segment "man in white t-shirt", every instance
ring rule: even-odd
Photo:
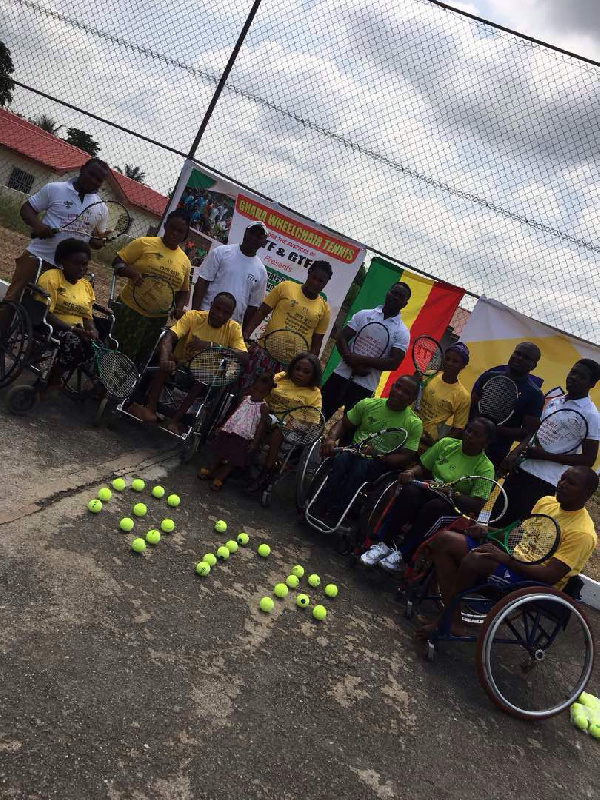
[[[522,519],[530,514],[533,507],[541,497],[554,494],[562,474],[571,466],[582,466],[593,467],[598,455],[600,435],[600,415],[595,405],[589,396],[589,392],[600,379],[600,366],[595,360],[584,358],[575,363],[566,377],[566,394],[556,398],[547,403],[541,417],[542,422],[550,414],[562,408],[571,408],[582,414],[586,419],[588,426],[588,434],[586,439],[576,452],[555,455],[546,452],[539,447],[528,447],[529,437],[506,458],[507,466],[514,468],[504,483],[504,488],[508,496],[508,509],[502,520],[503,525]],[[522,452],[526,450],[527,458],[519,464]]]
[[[109,173],[108,165],[99,159],[92,158],[81,167],[79,175],[75,179],[48,183],[22,205],[19,215],[31,229],[32,237],[24,253],[16,259],[16,268],[6,294],[6,299],[18,302],[27,283],[35,282],[40,258],[43,263],[43,269],[56,266],[54,262],[54,253],[59,242],[71,238],[85,240],[94,249],[100,249],[105,244],[101,236],[106,230],[108,213],[105,205],[97,207],[87,220],[78,222],[76,231],[55,231],[72,221],[89,206],[103,201],[97,193]],[[43,211],[43,218],[38,217]]]
[[[379,382],[382,371],[395,371],[402,362],[409,345],[410,335],[399,314],[411,298],[411,290],[407,283],[397,282],[387,292],[383,305],[372,309],[362,310],[353,315],[339,335],[336,342],[341,360],[322,388],[323,412],[326,419],[330,418],[340,406],[344,404],[346,413],[361,400],[372,396]],[[385,326],[389,333],[389,342],[384,352],[378,357],[355,355],[352,351],[352,340],[359,331],[370,322],[378,322]]]
[[[257,255],[258,250],[266,245],[268,237],[268,230],[262,222],[253,222],[247,226],[241,244],[223,245],[216,248],[207,255],[199,269],[193,296],[192,306],[193,310],[208,310],[214,298],[221,292],[228,292],[236,298],[237,304],[232,320],[243,324],[245,318],[249,320],[254,314],[264,299],[267,281],[267,270]]]

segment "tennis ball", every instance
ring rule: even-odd
[[[228,559],[230,555],[230,552],[226,546],[220,546],[217,550],[216,552],[217,558],[224,560]]]
[[[152,545],[155,545],[159,543],[161,538],[161,535],[159,531],[155,529],[147,531],[146,538],[146,542]]]
[[[291,574],[295,575],[296,577],[301,578],[304,576],[305,572],[304,568],[300,565],[294,565],[291,570]]]
[[[175,525],[174,521],[167,518],[162,520],[160,527],[163,532],[170,533],[174,531]]]
[[[238,544],[242,546],[246,546],[249,542],[249,535],[244,532],[238,534],[237,539]]]
[[[307,577],[308,584],[312,587],[317,587],[319,586],[321,582],[320,577],[316,574],[312,574]]]
[[[273,592],[277,598],[283,598],[287,596],[289,590],[285,583],[279,583],[275,585]]]
[[[298,594],[296,601],[297,606],[304,608],[308,607],[310,603],[310,599],[308,595],[304,594]]]
[[[600,723],[596,723],[589,726],[588,732],[592,737],[596,739],[600,739]]]
[[[292,589],[296,589],[298,587],[299,583],[299,579],[294,575],[289,575],[286,579],[285,583],[288,587]]]
[[[146,543],[143,538],[138,537],[133,540],[131,547],[132,550],[137,553],[143,553],[146,549]]]
[[[145,504],[140,502],[141,503],[136,503],[133,507],[132,511],[135,516],[141,517],[145,516],[147,512],[147,508]]]
[[[573,716],[573,722],[575,726],[579,729],[584,731],[588,729],[589,722],[588,718],[583,715],[577,714]]]
[[[195,573],[201,576],[205,576],[209,574],[211,570],[211,565],[204,561],[199,561],[195,566]]]
[[[206,562],[207,563],[212,567],[213,566],[217,563],[217,559],[215,555],[211,553],[208,553],[203,556],[202,561]]]
[[[165,489],[162,486],[158,485],[154,487],[153,488],[151,492],[151,493],[153,497],[159,499],[163,497],[165,493]]]
[[[125,532],[130,532],[134,527],[134,521],[130,518],[126,517],[122,518],[119,524],[121,530]]]
[[[225,544],[230,553],[236,553],[238,549],[238,545],[236,541],[232,540],[228,540]]]
[[[175,494],[173,494],[168,496],[167,501],[168,505],[171,507],[178,507],[181,501],[179,496]]]
[[[126,487],[126,483],[124,479],[120,478],[117,478],[112,481],[111,486],[112,484],[113,489],[119,492],[123,491]]]
[[[334,584],[328,584],[324,587],[324,591],[325,595],[331,598],[335,598],[338,594],[338,587]]]
[[[145,488],[145,483],[143,480],[139,479],[134,479],[131,484],[131,488],[135,491],[140,492]]]
[[[268,613],[272,611],[274,607],[274,602],[270,597],[266,596],[260,600],[259,607],[262,612]]]
[[[214,527],[216,531],[220,533],[224,533],[227,529],[227,524],[224,520],[219,520],[216,522]]]
[[[106,487],[99,489],[97,495],[98,499],[103,502],[106,502],[110,500],[112,496],[112,493],[110,489]]]
[[[312,613],[314,618],[320,621],[324,620],[327,614],[326,608],[322,605],[315,605]]]
[[[271,549],[269,545],[262,543],[264,544],[260,544],[257,550],[258,555],[265,558],[269,556],[271,552]]]
[[[93,513],[98,513],[102,510],[103,506],[102,502],[98,499],[92,499],[87,506],[88,510]]]

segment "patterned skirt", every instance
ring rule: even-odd
[[[118,342],[119,350],[129,357],[138,367],[143,367],[153,352],[161,332],[167,321],[167,317],[146,317],[131,309],[123,304],[119,304],[115,309],[115,323],[111,334]]]

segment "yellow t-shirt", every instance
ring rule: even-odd
[[[201,340],[237,350],[243,351],[247,350],[242,334],[240,323],[230,319],[223,326],[216,328],[210,325],[208,321],[208,311],[202,311],[190,310],[184,314],[170,330],[176,335],[179,340],[174,351],[175,359],[180,360],[188,360],[193,356],[189,349],[192,342],[192,337],[196,337]]]
[[[420,409],[416,412],[423,422],[423,431],[436,440],[447,435],[452,427],[462,429],[467,425],[470,407],[470,394],[459,380],[453,384],[448,384],[442,380],[442,373],[438,372],[427,384],[423,390]]]
[[[313,333],[324,334],[328,328],[330,317],[330,310],[326,301],[320,296],[314,299],[310,299],[303,294],[301,284],[291,281],[283,281],[275,286],[265,298],[264,303],[273,309],[265,331],[265,335],[275,330],[287,329],[301,334],[306,339],[306,349],[310,348]]]
[[[160,237],[139,237],[128,244],[118,252],[118,256],[128,265],[134,267],[138,272],[163,278],[168,282],[174,292],[188,291],[190,286],[191,262],[180,247],[175,250],[166,247]],[[121,292],[120,299],[124,304],[141,315],[147,317],[161,317],[165,314],[152,314],[140,308],[135,302],[132,283],[128,282]]]
[[[560,526],[561,536],[559,547],[552,557],[559,560],[570,568],[569,572],[555,585],[557,589],[562,589],[571,577],[580,573],[597,545],[597,536],[592,518],[586,508],[575,511],[565,511],[561,509],[558,501],[552,496],[547,496],[540,499],[533,508],[531,513],[545,514],[555,519]]]
[[[276,385],[266,398],[266,402],[271,412],[275,414],[280,414],[286,411],[302,406],[311,406],[320,410],[322,406],[321,392],[319,387],[301,387],[296,385],[291,379],[287,377],[285,372],[279,372],[274,378]]]
[[[92,319],[92,306],[95,300],[95,296],[91,283],[85,278],[80,279],[74,284],[67,281],[61,269],[50,269],[40,275],[37,285],[50,295],[48,310],[63,322],[69,325],[81,325],[84,319]]]

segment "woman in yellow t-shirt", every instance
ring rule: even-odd
[[[92,250],[86,242],[76,239],[67,239],[59,243],[55,251],[54,260],[59,268],[50,269],[40,275],[37,285],[49,295],[48,303],[47,320],[53,327],[55,338],[59,339],[60,345],[57,359],[48,377],[48,390],[62,386],[62,375],[91,356],[90,340],[97,341],[99,337],[92,316],[92,307],[95,299],[93,289],[86,277]]]
[[[173,314],[177,320],[183,315],[186,301],[189,293],[191,264],[180,245],[187,237],[189,229],[189,219],[183,210],[177,209],[167,217],[162,237],[140,237],[132,241],[119,251],[113,265],[117,275],[129,279],[120,294],[118,307],[115,313],[114,337],[119,343],[119,349],[140,366],[151,353],[168,318],[163,309],[159,309],[154,313],[140,307],[135,301],[134,287],[143,284],[145,275],[162,278],[169,284],[174,293],[175,308]]]
[[[422,452],[443,437],[460,438],[468,420],[470,407],[470,394],[460,381],[458,375],[469,362],[469,350],[465,344],[458,342],[448,347],[445,352],[442,369],[424,386],[419,410],[414,409],[423,422],[423,432],[421,440]]]

